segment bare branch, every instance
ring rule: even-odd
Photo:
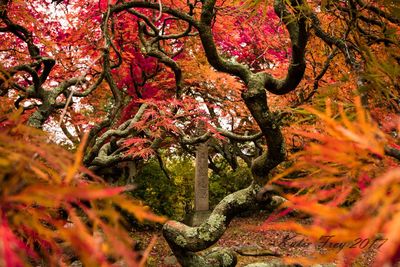
[[[208,140],[211,136],[212,135],[211,132],[208,132],[200,136],[196,137],[182,137],[181,143],[182,142],[184,144],[190,145],[194,145],[197,144],[202,143]]]
[[[131,1],[133,2],[128,2],[112,6],[110,10],[110,14],[117,13],[128,10],[128,9],[136,7],[141,8],[147,8],[155,10],[159,10],[160,6],[158,3],[149,2],[145,1]],[[186,21],[197,28],[199,23],[198,22],[194,17],[190,15],[172,8],[171,8],[164,5],[162,7],[162,13],[166,13]]]
[[[360,8],[365,8],[378,15],[393,23],[398,24],[400,24],[400,18],[393,16],[390,14],[370,4],[368,4],[364,2],[361,0],[356,0],[356,2],[362,7]]]
[[[397,149],[389,146],[385,146],[384,150],[385,154],[394,158],[398,160],[400,160],[400,150]]]
[[[64,122],[63,121],[60,125],[61,128],[66,137],[75,145],[79,144],[80,141],[78,137],[73,135],[69,130],[67,126],[66,126]]]
[[[120,125],[117,129],[111,129],[107,131],[98,138],[96,139],[95,143],[91,148],[89,152],[85,156],[84,161],[87,165],[88,164],[92,161],[96,161],[94,159],[99,152],[99,151],[104,145],[109,138],[114,136],[117,137],[126,137],[130,134],[132,133],[133,128],[134,124],[140,120],[143,114],[147,107],[147,104],[142,104],[138,111],[133,118]]]
[[[217,128],[218,132],[222,133],[220,134],[230,139],[237,141],[243,141],[241,142],[250,141],[254,141],[263,137],[263,133],[261,132],[251,135],[239,135],[221,128]]]

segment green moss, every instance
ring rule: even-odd
[[[223,262],[223,266],[231,266],[233,262],[232,256],[229,254],[225,254],[227,253],[223,254],[222,258]]]
[[[234,202],[239,203],[237,204],[241,205],[245,204],[248,200],[248,187],[247,189],[243,189],[227,196],[225,197],[223,201],[228,204],[230,204]]]
[[[212,214],[209,218],[205,227],[200,228],[199,234],[199,238],[205,241],[211,241],[214,239],[213,236],[215,233],[221,230],[221,228],[225,229],[225,225],[224,225],[226,218],[226,216],[218,214]]]
[[[211,233],[208,231],[200,231],[199,234],[199,238],[205,241],[210,241],[212,240]]]
[[[223,201],[227,203],[231,203],[236,200],[235,199],[235,198],[233,194],[230,194],[224,198]]]
[[[228,249],[219,247],[215,247],[206,255],[207,263],[214,262],[218,264],[215,266],[226,267],[231,267],[236,265],[237,261],[236,256],[232,250]]]
[[[226,216],[218,214],[212,214],[209,219],[208,222],[208,223],[210,226],[210,231],[214,231],[218,230],[222,225],[223,228],[224,224],[225,220],[226,220]]]
[[[186,240],[182,235],[178,235],[175,240],[175,243],[179,246],[181,247],[185,247],[187,245],[187,241]]]
[[[242,205],[246,203],[247,201],[247,191],[242,191],[238,192],[238,193],[236,197],[236,200],[239,205]]]
[[[186,233],[187,237],[195,237],[197,234],[197,229],[195,228],[190,228]]]

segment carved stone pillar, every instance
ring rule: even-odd
[[[195,193],[195,199],[194,204],[195,212],[200,211],[209,211],[209,191],[208,168],[208,149],[207,142],[197,145],[196,155],[195,176],[195,187],[194,185]]]

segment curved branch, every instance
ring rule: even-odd
[[[268,91],[278,95],[282,95],[294,90],[303,78],[306,66],[305,59],[305,50],[308,39],[308,34],[306,24],[306,19],[303,9],[302,11],[303,0],[292,0],[291,2],[295,13],[293,14],[288,11],[284,0],[275,0],[274,5],[275,13],[280,17],[289,33],[290,39],[291,40],[292,56],[286,77],[282,80],[276,80],[271,76],[266,74],[264,77],[264,86]]]
[[[162,15],[162,4],[161,0],[158,0],[159,8],[159,14],[155,20],[155,21],[159,21],[157,20],[161,19]]]
[[[14,23],[9,19],[6,13],[6,11],[0,13],[0,17],[6,25],[8,27],[4,28],[3,28],[12,33],[23,41],[27,44],[29,53],[32,59],[40,58],[40,50],[35,44],[34,46],[33,40],[32,33],[22,26]]]
[[[158,29],[150,19],[145,15],[133,9],[126,9],[127,12],[143,20],[153,31],[153,33],[150,33],[148,32],[149,35],[154,37],[158,35],[159,34],[159,30]]]
[[[85,79],[82,75],[81,77],[78,77],[72,78],[68,80],[61,82],[57,88],[54,91],[57,96],[61,94],[66,91],[69,87],[78,85],[79,84],[85,81]],[[74,95],[75,97],[75,94]]]
[[[80,141],[78,136],[74,136],[69,130],[65,123],[63,121],[60,125],[61,128],[66,137],[75,145],[78,145]]]
[[[242,97],[251,113],[261,130],[262,134],[257,134],[256,137],[263,135],[266,139],[268,150],[254,160],[251,169],[254,181],[250,187],[236,192],[224,198],[213,211],[209,219],[198,227],[189,227],[178,222],[171,221],[166,223],[163,229],[164,235],[177,258],[183,266],[233,266],[235,260],[231,253],[226,251],[214,256],[221,260],[225,257],[231,261],[227,263],[215,262],[215,258],[211,259],[206,256],[198,256],[195,252],[205,249],[213,244],[221,237],[233,216],[241,211],[250,209],[258,205],[257,194],[260,189],[265,183],[271,170],[284,160],[286,156],[283,136],[279,126],[279,117],[268,109],[266,90],[278,94],[284,94],[295,89],[303,77],[305,69],[305,48],[308,38],[305,15],[301,11],[303,1],[291,0],[295,13],[289,13],[283,0],[275,0],[275,11],[281,18],[289,32],[292,46],[292,58],[286,78],[282,80],[276,80],[271,75],[263,73],[253,74],[247,66],[222,59],[218,52],[212,35],[211,26],[214,15],[215,0],[204,0],[200,23],[197,27],[208,62],[216,69],[241,78],[248,90],[242,93]],[[270,197],[263,203],[269,206],[276,207]]]
[[[400,160],[400,150],[397,149],[389,146],[385,146],[384,150],[385,154],[394,158],[398,160]]]
[[[42,73],[40,77],[40,83],[43,84],[47,79],[56,62],[53,58],[42,57],[41,60],[42,61],[44,66],[43,69]]]
[[[133,2],[128,2],[112,6],[110,10],[110,15],[114,13],[117,13],[128,10],[128,9],[136,7],[141,8],[147,8],[155,10],[159,10],[160,7],[158,3],[149,2],[145,1],[131,1]],[[166,13],[186,21],[197,28],[199,23],[198,22],[194,17],[189,14],[184,13],[183,11],[179,11],[175,9],[163,5],[162,8],[162,13]]]
[[[139,35],[141,42],[145,48],[148,55],[157,58],[163,63],[167,66],[171,68],[174,73],[175,79],[176,91],[176,95],[179,99],[182,89],[182,72],[181,68],[176,61],[175,61],[159,50],[154,42],[150,41],[148,43],[144,37],[144,24],[139,22]]]
[[[108,115],[107,118],[90,130],[88,141],[86,145],[87,147],[93,145],[95,142],[95,137],[99,134],[101,130],[110,125],[117,117],[119,113],[122,106],[122,92],[118,88],[111,73],[112,65],[111,67],[110,53],[111,41],[108,30],[108,22],[111,15],[111,10],[112,6],[108,5],[106,13],[103,16],[101,27],[103,38],[104,36],[104,44],[102,56],[103,61],[103,65],[102,65],[104,77],[105,80],[109,86],[114,98],[114,104],[111,111]],[[89,153],[91,157],[85,157],[84,162],[87,163],[92,161],[96,153]]]
[[[211,27],[211,19],[213,12],[214,0],[207,0],[203,6],[203,9],[201,17],[201,24],[197,27],[202,44],[208,61],[216,70],[230,74],[238,77],[244,81],[247,84],[249,80],[252,73],[248,67],[239,63],[227,61],[220,56],[218,52],[214,41],[212,32]]]
[[[331,53],[328,56],[325,62],[323,67],[316,77],[314,78],[313,87],[312,91],[303,99],[291,107],[294,108],[295,108],[304,103],[309,101],[315,94],[317,91],[319,87],[319,83],[328,70],[330,66],[330,64],[333,59],[337,54],[338,53],[338,49],[336,46]]]
[[[130,161],[134,159],[130,156],[125,155],[121,153],[120,153],[113,155],[107,155],[104,153],[100,153],[90,164],[90,168],[92,169],[98,167],[103,167],[112,166],[116,164],[117,163],[125,161]],[[106,147],[107,147],[111,144],[107,143],[105,146]]]
[[[147,107],[147,104],[142,104],[139,109],[138,111],[133,118],[127,121],[122,124],[116,129],[111,129],[105,132],[101,137],[97,138],[94,144],[86,155],[84,159],[85,164],[89,164],[93,161],[96,162],[95,156],[96,158],[100,150],[104,145],[109,138],[114,137],[127,137],[130,133],[131,135],[134,124],[140,120],[145,111]]]
[[[74,92],[74,96],[77,97],[83,97],[87,96],[93,92],[102,82],[104,78],[104,72],[102,72],[99,77],[94,84],[93,84],[83,92]]]
[[[172,181],[172,179],[169,174],[166,166],[164,163],[164,162],[159,152],[156,149],[155,154],[155,155],[159,164],[159,166],[162,171],[169,181]]]
[[[254,141],[261,138],[263,135],[262,131],[252,135],[239,135],[221,128],[217,128],[218,132],[223,136],[236,141],[243,141],[241,142],[250,141]]]
[[[357,18],[363,21],[369,25],[373,25],[378,26],[382,28],[385,27],[385,23],[384,23],[381,21],[376,20],[369,17],[367,17],[362,14],[357,14]],[[337,5],[336,8],[341,11],[345,12],[348,14],[352,14],[354,11],[349,8],[339,5]]]
[[[212,135],[211,132],[206,132],[206,133],[200,136],[196,137],[190,137],[192,138],[187,137],[183,137],[181,142],[186,145],[193,145],[197,144],[202,143],[208,140],[211,136]]]
[[[176,20],[176,18],[172,17],[173,18],[168,18],[164,19],[162,30],[162,34],[159,34],[158,39],[162,40],[171,39],[178,39],[189,35],[192,29],[192,25],[189,23],[185,31],[181,32],[182,33],[171,34],[165,35],[164,33],[165,23],[169,20]]]
[[[362,7],[360,8],[365,8],[374,13],[382,17],[391,22],[396,24],[400,24],[400,18],[393,16],[390,14],[370,4],[368,4],[364,2],[361,0],[356,0],[356,2]]]
[[[36,93],[40,92],[41,84],[41,80],[38,75],[36,71],[29,66],[27,65],[21,65],[14,68],[12,68],[16,71],[24,71],[30,74],[32,78],[34,90],[35,94]]]
[[[334,45],[339,48],[345,57],[348,64],[354,68],[355,70],[359,69],[359,65],[356,60],[355,56],[352,50],[353,46],[352,45],[347,43],[343,40],[330,35],[322,29],[321,24],[321,23],[318,18],[314,13],[311,13],[310,15],[312,22],[312,27],[317,37],[321,38],[324,42],[331,46]]]
[[[257,193],[260,188],[253,184],[247,188],[228,195],[217,205],[207,220],[197,227],[190,227],[175,221],[168,221],[163,228],[163,234],[168,243],[171,247],[179,262],[183,266],[234,266],[236,259],[232,252],[224,250],[217,254],[209,254],[203,257],[194,253],[206,249],[218,241],[226,229],[235,214],[244,211],[254,209],[260,205],[256,198]],[[272,209],[280,205],[285,199],[271,196],[262,203]],[[215,261],[215,259],[223,259],[224,257],[228,259],[222,265],[220,261]]]
[[[239,141],[243,142],[250,141],[254,141],[259,139],[263,137],[263,133],[261,132],[251,135],[240,135],[229,131],[222,128],[216,128],[217,131],[223,136],[235,141]],[[187,137],[183,137],[181,142],[185,144],[193,145],[207,141],[212,135],[212,133],[211,132],[207,132],[202,135],[197,137],[190,137],[192,138]]]

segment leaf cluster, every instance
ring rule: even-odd
[[[75,155],[53,144],[48,143],[48,135],[39,130],[18,123],[18,114],[0,123],[0,222],[0,261],[2,266],[24,266],[32,264],[45,263],[51,266],[63,266],[78,258],[85,266],[111,266],[114,261],[122,260],[130,266],[135,266],[139,264],[138,255],[132,248],[134,243],[124,226],[124,219],[118,211],[117,207],[127,211],[136,217],[140,221],[147,220],[159,222],[163,222],[164,218],[155,216],[138,202],[120,194],[133,188],[129,187],[111,187],[90,172],[81,166],[83,143]]]
[[[388,240],[386,244],[380,248],[380,253],[375,260],[375,266],[394,262],[400,246],[396,232],[396,226],[399,222],[398,208],[400,203],[399,184],[399,178],[400,170],[396,162],[384,155],[391,138],[383,132],[361,104],[360,98],[355,98],[354,117],[347,115],[340,105],[337,109],[337,113],[333,112],[332,103],[327,101],[325,113],[308,107],[308,111],[316,116],[323,124],[324,128],[308,132],[304,131],[297,133],[308,141],[304,150],[293,155],[294,164],[284,172],[274,177],[269,183],[291,188],[293,193],[283,194],[289,200],[284,204],[285,208],[292,209],[307,214],[313,218],[312,225],[306,225],[296,222],[289,222],[274,224],[272,228],[293,230],[305,235],[317,243],[322,236],[333,236],[332,242],[349,244],[358,238],[364,239],[371,243],[378,238]],[[339,255],[337,250],[332,249],[323,255],[318,255],[314,258],[287,259],[291,261],[309,264],[313,262],[332,261],[339,258],[341,262],[345,262],[349,264],[357,259],[363,251],[361,248],[354,249],[347,247]],[[300,176],[288,176],[301,172]]]

